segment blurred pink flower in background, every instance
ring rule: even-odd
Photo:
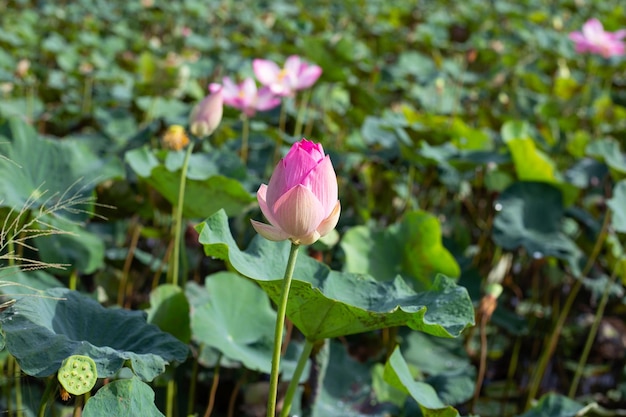
[[[199,104],[195,106],[190,115],[190,130],[196,137],[203,137],[211,135],[221,122],[223,114],[223,107],[224,99],[222,86],[213,84],[208,89],[212,92],[204,98]]]
[[[268,87],[274,94],[282,96],[291,96],[298,90],[309,88],[315,83],[322,73],[321,67],[307,63],[298,56],[294,55],[287,58],[283,70],[273,61],[261,59],[255,59],[253,62],[253,70],[258,80],[264,85]]]
[[[340,203],[338,199],[338,187],[336,175],[329,156],[324,154],[322,145],[304,139],[294,144],[286,156],[278,163],[267,185],[262,184],[257,193],[257,199],[264,215],[270,224],[266,224],[252,220],[253,228],[265,238],[274,241],[279,241],[288,239],[297,244],[311,244],[334,229],[338,221],[340,213]]]
[[[605,31],[602,24],[599,20],[592,18],[587,21],[583,26],[580,32],[576,31],[569,34],[569,38],[575,42],[576,53],[584,53],[588,52],[600,55],[606,58],[623,55],[625,52],[625,44],[621,39],[626,37],[626,30],[621,30],[614,32],[609,32]]]
[[[223,77],[223,85],[212,83],[209,88],[211,92],[215,91],[221,87],[223,90],[223,96],[224,104],[238,109],[248,116],[253,116],[258,111],[265,111],[274,108],[280,104],[280,98],[271,92],[269,88],[265,87],[258,89],[254,80],[248,77],[241,84],[236,84],[228,77]]]

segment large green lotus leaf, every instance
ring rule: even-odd
[[[326,342],[316,355],[314,359],[316,363],[318,388],[311,412],[311,417],[326,417],[331,416],[354,417],[382,417],[391,415],[391,413],[379,404],[375,404],[372,397],[373,383],[371,373],[371,364],[360,363],[349,355],[345,346],[335,340],[331,340]]]
[[[203,157],[191,155],[193,163],[186,181],[183,208],[184,216],[190,218],[203,218],[213,214],[220,209],[224,209],[230,215],[237,215],[254,201],[253,197],[238,180],[221,175],[208,176],[209,171],[200,168]],[[179,187],[181,170],[171,170],[167,168],[179,168],[180,159],[175,155],[166,158],[165,163],[161,163],[157,157],[146,148],[140,148],[127,152],[126,160],[135,172],[173,204],[178,202]]]
[[[276,312],[272,309],[268,296],[255,283],[232,272],[220,272],[207,277],[204,288],[192,282],[187,284],[186,291],[191,304],[191,328],[194,341],[217,348],[227,359],[242,362],[246,368],[270,373]]]
[[[119,416],[165,417],[154,404],[155,394],[151,387],[134,376],[133,378],[114,381],[105,385],[97,391],[96,395],[89,399],[85,405],[82,415],[86,417]]]
[[[439,273],[452,277],[459,277],[460,269],[454,258],[442,244],[440,224],[436,217],[424,211],[415,211],[407,213],[401,222],[393,225],[382,231],[373,230],[365,226],[356,226],[349,230],[342,239],[341,246],[346,256],[345,268],[346,272],[371,275],[382,281],[391,280],[398,275],[416,280],[421,288],[429,288],[432,284],[434,277]]]
[[[97,184],[107,179],[123,176],[123,167],[117,159],[108,159],[98,156],[84,143],[74,140],[53,140],[40,137],[32,127],[19,119],[11,118],[0,125],[0,155],[8,159],[0,161],[0,196],[2,196],[2,205],[19,209],[27,202],[34,198],[33,208],[37,208],[45,202],[47,206],[57,203],[62,199],[66,200],[78,194],[87,198]]]
[[[42,219],[42,229],[60,230],[64,233],[54,233],[34,239],[34,243],[38,250],[41,261],[49,263],[58,263],[67,265],[67,269],[56,272],[68,275],[74,270],[86,274],[93,273],[104,265],[105,248],[101,237],[88,231],[82,225],[60,218],[47,216]]]
[[[450,337],[457,335],[466,327],[474,322],[473,308],[466,290],[456,285],[450,278],[439,276],[430,290],[418,293],[408,286],[400,276],[391,281],[381,282],[368,275],[345,273],[330,270],[327,266],[301,253],[296,264],[287,311],[287,315],[309,340],[313,341],[393,326],[404,325],[439,336]],[[226,260],[241,274],[256,280],[275,302],[279,299],[285,267],[290,247],[290,242],[271,242],[256,236],[246,251],[240,251],[229,230],[227,217],[224,211],[220,211],[198,226],[199,240],[204,246],[206,255]]]
[[[556,181],[555,168],[553,163],[548,156],[536,148],[535,144],[530,134],[528,124],[524,122],[514,121],[509,121],[502,126],[502,138],[507,145],[512,156],[519,180],[554,182]]]
[[[419,332],[410,331],[406,334],[402,334],[402,351],[407,362],[418,368],[421,373],[426,375],[424,381],[433,387],[442,401],[448,404],[462,404],[472,396],[475,384],[475,370],[470,361],[461,339],[447,339],[435,337]]]
[[[562,226],[564,209],[561,191],[549,184],[540,182],[516,182],[502,192],[495,204],[495,208],[498,212],[493,223],[493,239],[500,246],[508,250],[514,250],[521,246],[532,256],[538,258],[546,256],[551,256],[568,261],[572,268],[578,269],[582,253],[573,241],[562,232]]]
[[[617,231],[622,233],[626,233],[626,180],[622,180],[616,184],[613,190],[613,196],[607,203],[612,212],[612,217],[611,219],[613,228]]]
[[[621,151],[619,143],[615,139],[607,138],[591,141],[585,150],[586,154],[603,160],[611,168],[621,173],[626,173],[626,157]]]
[[[190,306],[186,296],[180,287],[170,284],[163,284],[154,289],[150,295],[150,306],[146,311],[148,315],[148,322],[156,325],[162,330],[175,336],[184,343],[189,343],[191,338],[190,317]]]
[[[578,415],[577,413],[583,408],[583,405],[565,396],[551,393],[543,396],[534,407],[519,417],[570,417]]]
[[[121,309],[107,309],[92,299],[78,292],[60,288],[45,291],[36,296],[14,297],[18,300],[12,307],[2,312],[0,318],[5,335],[8,350],[18,361],[23,371],[31,376],[42,377],[54,374],[66,357],[73,355],[85,355],[91,357],[96,363],[99,376],[105,378],[113,375],[122,368],[125,361],[129,361],[136,375],[145,380],[150,381],[163,372],[167,364],[174,362],[183,362],[188,354],[188,347],[169,334],[159,330],[156,326],[146,323],[145,313]]]
[[[36,270],[24,271],[20,269],[5,267],[0,274],[0,292],[8,296],[30,294],[36,293],[39,291],[64,286],[61,282],[52,275],[42,270]]]
[[[455,417],[459,415],[456,409],[451,406],[446,406],[441,400],[432,386],[423,382],[414,380],[408,366],[399,349],[400,348],[396,348],[390,357],[386,365],[384,374],[386,382],[396,388],[408,393],[419,405],[424,417]]]

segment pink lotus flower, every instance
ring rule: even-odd
[[[258,90],[255,81],[251,78],[246,78],[243,82],[238,85],[231,81],[230,77],[223,77],[223,86],[219,84],[210,84],[210,92],[223,87],[223,95],[225,104],[238,109],[248,116],[253,116],[258,111],[264,111],[272,109],[280,104],[280,98],[273,94],[266,86]]]
[[[268,185],[262,184],[256,194],[261,209],[270,225],[251,220],[256,231],[268,240],[277,241],[289,239],[296,244],[311,244],[334,229],[338,221],[340,212],[340,203],[338,199],[338,188],[336,176],[329,156],[325,156],[322,145],[304,139],[293,145],[288,153],[278,164],[271,177]]]
[[[625,43],[620,40],[626,36],[626,30],[620,30],[616,32],[610,32],[604,31],[603,25],[599,20],[592,18],[585,23],[582,28],[582,32],[573,32],[569,34],[569,38],[575,42],[576,53],[584,53],[588,52],[600,55],[606,58],[613,56],[619,56],[625,54]]]
[[[203,99],[193,110],[190,116],[190,130],[196,137],[203,137],[211,135],[221,122],[223,114],[223,106],[224,100],[222,87],[218,85],[213,87],[212,92]]]
[[[255,59],[253,62],[253,70],[258,80],[264,85],[270,88],[273,93],[282,96],[291,96],[298,90],[309,88],[315,83],[322,73],[321,67],[314,65],[310,65],[305,62],[298,56],[294,55],[287,58],[284,69],[280,69],[277,64],[272,61],[261,59]]]

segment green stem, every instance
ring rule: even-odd
[[[82,409],[84,404],[84,395],[79,395],[75,397],[74,408],[72,416],[75,417],[81,417],[82,413]]]
[[[306,112],[308,104],[311,94],[311,90],[306,90],[305,94],[304,94],[301,102],[299,108],[297,116],[296,123],[294,131],[294,138],[299,139],[302,132],[302,128],[304,116]]]
[[[16,359],[15,364],[14,372],[15,382],[15,389],[16,409],[16,413],[17,417],[23,417],[22,391],[21,388],[21,369]]]
[[[77,288],[77,271],[75,268],[71,273],[69,279],[69,281],[68,285],[70,290],[76,290]]]
[[[582,272],[580,277],[576,279],[561,311],[554,329],[551,333],[546,347],[542,352],[540,359],[531,380],[529,384],[529,390],[526,404],[526,408],[530,407],[532,401],[537,394],[548,364],[556,348],[563,327],[569,315],[571,308],[582,285],[582,279],[588,274],[601,250],[607,234],[610,221],[610,212],[607,210],[603,223],[602,228],[598,236],[591,254]]]
[[[243,125],[242,130],[241,158],[244,164],[247,164],[248,155],[249,147],[248,143],[249,139],[249,120],[248,116],[243,112],[241,116]]]
[[[286,313],[288,297],[299,248],[298,244],[292,243],[283,281],[281,297],[278,307],[275,329],[273,352],[268,398],[267,417],[274,417],[276,412],[277,390],[278,386],[280,357],[285,317]]]
[[[167,382],[166,391],[166,417],[174,417],[174,404],[176,396],[176,389],[175,381],[173,377]]]
[[[280,158],[280,152],[282,141],[282,135],[286,133],[286,109],[287,105],[284,99],[281,106],[281,110],[279,118],[279,130],[276,141],[276,146],[274,152],[274,164],[276,164]]]
[[[45,417],[45,413],[47,406],[51,399],[56,389],[58,383],[56,376],[48,377],[48,381],[40,402],[37,417]]]
[[[199,369],[199,357],[201,352],[205,345],[201,344],[198,348],[198,352],[193,363],[192,368],[190,385],[189,390],[187,411],[187,415],[191,416],[193,413],[195,402],[196,389],[197,385],[197,381]]]
[[[577,366],[576,371],[570,386],[568,397],[572,398],[575,396],[582,373],[585,366],[592,346],[594,341],[609,298],[610,289],[615,281],[617,274],[616,268],[615,268],[608,283],[605,288],[597,310],[591,327],[587,337],[585,345]]]
[[[173,252],[173,256],[171,260],[170,276],[171,284],[178,285],[180,257],[180,250],[182,230],[182,220],[184,201],[186,180],[189,161],[193,149],[193,145],[191,142],[187,148],[181,172],[178,200],[176,205],[174,226],[175,238]]]
[[[299,383],[300,378],[314,346],[313,342],[312,342],[307,339],[304,346],[299,358],[298,363],[288,387],[283,403],[283,407],[280,414],[280,417],[288,417],[292,402]]]

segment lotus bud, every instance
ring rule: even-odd
[[[210,136],[215,130],[221,122],[223,113],[223,100],[222,86],[218,84],[211,84],[210,89],[211,93],[202,100],[193,110],[190,117],[190,130],[192,134],[198,137],[203,137]]]
[[[270,224],[261,223],[252,219],[252,225],[259,234],[272,241],[279,241],[289,239],[296,244],[310,245],[334,229],[338,221],[340,213],[340,203],[338,199],[338,188],[336,175],[329,156],[324,154],[322,145],[304,139],[293,145],[288,153],[277,165],[267,185],[262,184],[256,195],[262,212]]]

